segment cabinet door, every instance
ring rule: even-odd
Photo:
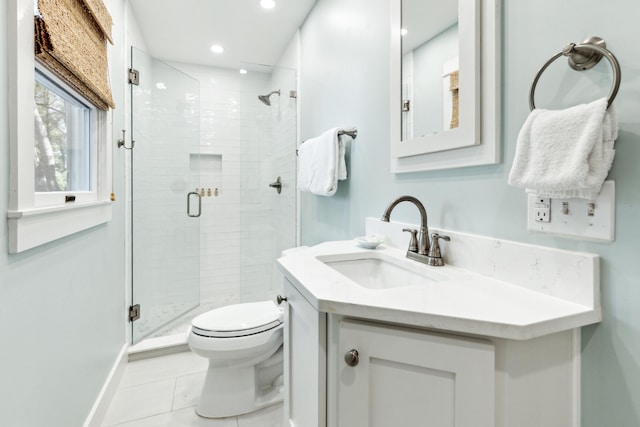
[[[494,350],[492,342],[387,326],[349,320],[342,320],[339,330],[337,365],[338,397],[332,402],[337,402],[337,417],[339,427],[419,427],[494,427]],[[352,350],[358,351],[358,363],[354,366],[348,366],[344,355]]]
[[[285,411],[286,427],[326,427],[326,315],[316,311],[294,287],[291,283],[285,280],[285,294],[287,298],[285,309],[284,352],[285,386]]]

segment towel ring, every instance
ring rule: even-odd
[[[545,63],[538,72],[532,84],[530,91],[529,102],[530,110],[536,109],[534,101],[535,89],[539,79],[548,66],[561,56],[567,56],[570,67],[575,70],[582,71],[593,68],[600,60],[604,56],[610,63],[614,73],[614,83],[607,100],[607,109],[615,98],[619,89],[621,78],[621,72],[619,64],[616,58],[610,51],[606,49],[606,44],[604,40],[598,37],[592,37],[579,44],[571,43],[565,46],[562,51],[556,54]]]

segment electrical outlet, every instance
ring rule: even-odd
[[[536,196],[534,203],[530,205],[533,209],[533,217],[534,221],[539,222],[543,222],[548,223],[551,219],[551,199],[543,197]]]
[[[553,199],[539,197],[535,194],[528,194],[528,214],[527,227],[529,231],[551,234],[583,240],[613,241],[615,234],[615,181],[606,181],[603,185],[602,190],[594,202],[584,199]]]
[[[537,206],[534,210],[534,218],[536,222],[550,222],[550,208],[537,208]]]

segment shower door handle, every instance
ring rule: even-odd
[[[201,213],[201,197],[199,193],[197,192],[189,192],[187,195],[187,214],[188,216],[193,218],[200,217]],[[192,196],[193,196],[197,197],[198,207],[197,214],[192,214],[191,211],[191,204]]]

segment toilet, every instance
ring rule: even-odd
[[[270,301],[232,305],[212,310],[202,314],[193,319],[187,343],[193,352],[209,360],[209,365],[199,402],[196,409],[198,415],[208,418],[218,418],[242,415],[283,401],[283,310]]]

